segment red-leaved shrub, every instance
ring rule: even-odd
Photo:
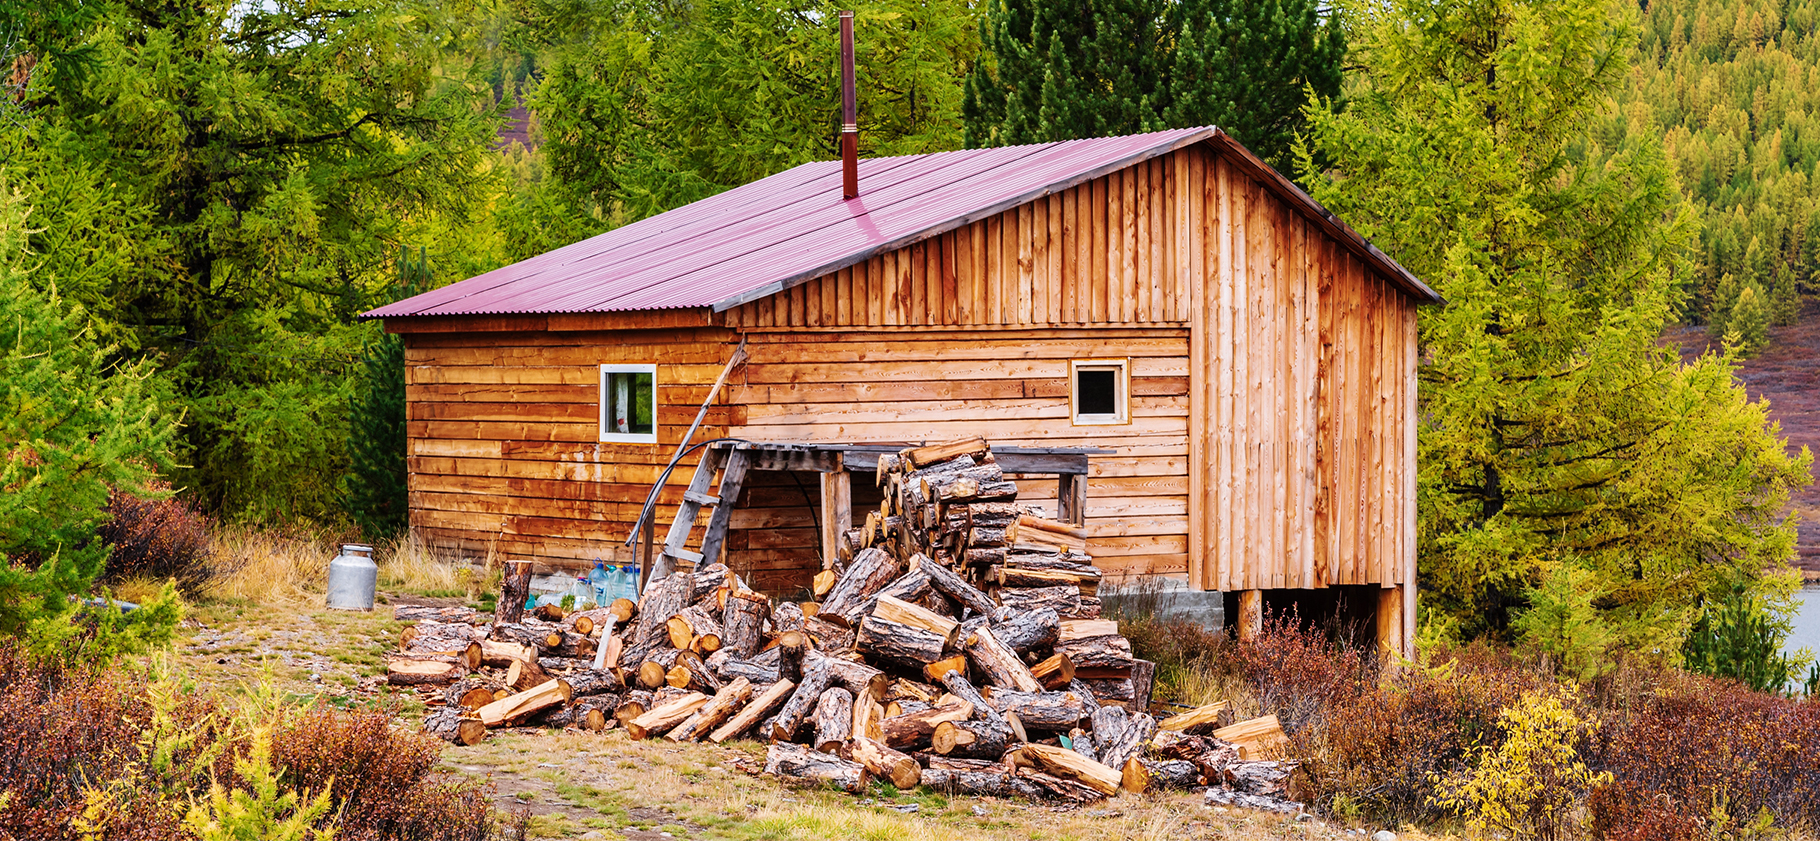
[[[107,511],[109,518],[98,530],[99,537],[111,547],[103,579],[110,582],[136,577],[174,579],[181,590],[194,595],[214,574],[213,555],[209,532],[209,520],[188,501],[175,496],[144,497],[114,489],[110,494]]]
[[[1294,612],[1266,616],[1262,632],[1250,640],[1235,642],[1223,652],[1225,668],[1246,681],[1263,711],[1278,715],[1286,732],[1293,735],[1322,720],[1327,712],[1348,702],[1374,687],[1378,673],[1378,659],[1374,653],[1329,640],[1325,634],[1305,626]]]

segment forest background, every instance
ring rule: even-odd
[[[1820,72],[1814,0],[1660,0],[1639,6],[1579,0],[1316,4],[1291,0],[1094,0],[1085,4],[888,0],[858,4],[862,155],[886,155],[1221,124],[1443,291],[1450,306],[1424,315],[1422,520],[1425,626],[1433,635],[1531,640],[1586,670],[1608,646],[1674,652],[1714,596],[1776,607],[1794,584],[1776,571],[1793,549],[1782,502],[1809,479],[1809,456],[1786,451],[1760,405],[1747,402],[1730,369],[1820,285]],[[10,317],[50,327],[10,344],[5,484],[65,501],[35,508],[25,492],[0,507],[0,589],[58,597],[93,578],[107,550],[92,537],[108,517],[101,497],[68,493],[57,472],[83,476],[89,488],[169,492],[220,520],[390,533],[403,523],[400,345],[357,314],[412,291],[459,280],[835,152],[834,9],[830,3],[330,0],[66,3],[0,0],[0,238]],[[100,440],[30,393],[23,371],[111,412],[84,422],[133,433]],[[1676,320],[1707,324],[1729,349],[1683,364],[1656,340]]]

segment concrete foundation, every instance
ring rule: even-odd
[[[1192,622],[1210,631],[1222,630],[1226,626],[1225,594],[1218,591],[1199,591],[1189,588],[1185,577],[1149,576],[1142,579],[1123,581],[1109,579],[1102,581],[1099,591],[1104,611],[1109,614],[1122,609],[1126,612],[1152,612],[1160,618]]]

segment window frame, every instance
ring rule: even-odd
[[[658,429],[656,393],[658,389],[655,363],[604,363],[599,365],[598,394],[598,441],[605,443],[636,443],[655,444],[658,439]],[[610,374],[647,374],[651,376],[652,429],[651,433],[623,433],[610,431],[607,414],[609,378]]]
[[[1126,425],[1131,423],[1131,367],[1129,358],[1071,359],[1069,372],[1070,416],[1074,426],[1103,426]],[[1082,369],[1096,370],[1109,368],[1116,370],[1114,399],[1118,410],[1112,414],[1084,414],[1080,411],[1081,401],[1079,375]]]

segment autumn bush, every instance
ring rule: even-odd
[[[159,486],[156,494],[144,495],[114,488],[110,493],[106,510],[109,519],[98,528],[98,537],[110,546],[102,580],[114,583],[134,578],[173,579],[185,594],[198,594],[215,574],[209,519],[188,500],[164,493],[169,487]]]
[[[384,841],[483,841],[493,835],[496,823],[486,785],[434,769],[440,743],[420,733],[394,728],[391,712],[286,706],[272,691],[255,691],[251,697],[224,698],[190,692],[156,663],[146,675],[93,668],[71,668],[24,656],[9,643],[0,643],[0,839],[206,839],[232,836],[238,826],[264,821],[302,823],[310,836],[331,830],[337,839]]]

